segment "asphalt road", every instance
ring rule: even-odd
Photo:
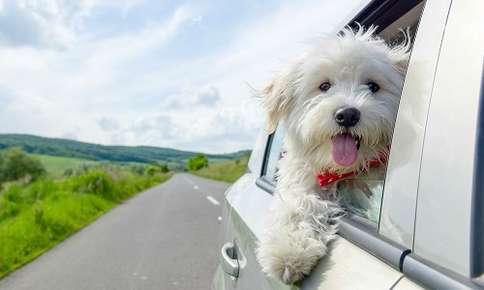
[[[165,183],[140,194],[120,205],[31,263],[16,271],[0,281],[0,290],[95,290],[154,289],[158,290],[185,289],[210,289],[211,280],[217,265],[221,207],[224,192],[229,184],[212,181],[186,174],[177,174]]]

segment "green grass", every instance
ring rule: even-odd
[[[191,171],[191,173],[199,176],[221,181],[232,183],[245,173],[247,169],[247,165],[249,158],[248,154],[247,155],[235,160],[231,160],[214,162],[209,162],[209,166],[196,171]]]
[[[99,170],[91,171],[75,176],[55,181],[49,178],[38,180],[28,185],[12,184],[5,189],[0,196],[0,278],[38,256],[88,224],[107,211],[123,201],[141,191],[167,180],[172,174],[160,174],[152,176],[136,174],[127,170],[118,169],[103,171]]]
[[[90,165],[95,164],[98,162],[83,159],[67,157],[62,157],[45,155],[35,154],[30,155],[39,159],[49,175],[55,178],[63,176],[64,172],[68,169],[73,169],[80,168],[83,164]]]

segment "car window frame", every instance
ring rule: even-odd
[[[269,180],[266,176],[267,169],[268,167],[268,163],[271,152],[273,141],[275,134],[275,133],[278,128],[275,128],[277,129],[273,132],[267,135],[266,143],[265,144],[264,155],[262,159],[262,162],[261,169],[256,179],[256,185],[267,193],[271,195],[273,195],[273,194],[275,190],[275,184],[273,184],[272,180]]]
[[[269,157],[271,152],[273,141],[275,134],[276,130],[268,135],[267,136],[267,140],[265,146],[263,162],[260,172],[259,177],[263,177],[266,176],[268,165]]]
[[[481,246],[484,245],[484,234],[481,229],[482,225],[484,225],[484,61],[483,59],[481,78],[480,96],[478,112],[478,122],[476,135],[475,154],[475,164],[473,180],[472,205],[471,220],[471,259],[471,276],[476,283],[484,286],[484,248]]]

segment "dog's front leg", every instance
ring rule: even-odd
[[[336,231],[334,216],[339,209],[330,202],[321,199],[314,189],[315,181],[314,173],[309,170],[304,170],[304,165],[285,159],[281,169],[279,182],[276,189],[275,198],[271,211],[270,219],[265,232],[260,241],[258,252],[258,259],[265,273],[271,276],[281,279],[284,283],[291,284],[300,280],[309,273],[319,260],[326,254],[328,241],[333,238]]]

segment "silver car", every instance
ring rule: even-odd
[[[410,27],[415,36],[396,123],[386,177],[382,182],[382,199],[374,216],[362,215],[355,211],[349,213],[341,222],[338,239],[331,244],[330,252],[304,281],[296,286],[288,286],[275,279],[265,277],[254,255],[258,239],[262,234],[276,183],[275,177],[284,133],[281,127],[272,135],[260,134],[249,162],[249,171],[226,192],[223,240],[220,245],[220,263],[213,281],[214,290],[311,289],[484,289],[484,89],[483,66],[484,42],[484,0],[450,0],[404,1],[391,0],[371,1],[352,1],[344,15],[330,15],[340,18],[342,25],[334,28],[335,33],[346,24],[379,25],[379,34],[389,42],[398,41],[398,28]]]

